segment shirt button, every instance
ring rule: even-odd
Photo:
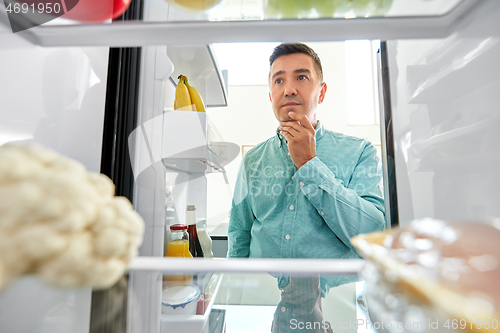
[[[325,215],[323,211],[321,211],[321,215]]]
[[[304,182],[300,182],[299,185],[302,186],[304,185]]]
[[[292,210],[294,209],[294,206],[292,205],[290,205],[289,209]]]
[[[291,238],[289,237],[291,236],[287,235],[285,236],[286,240],[289,240]]]
[[[286,308],[285,307],[281,307],[281,311],[284,312],[286,312]]]

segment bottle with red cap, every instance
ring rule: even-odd
[[[193,257],[204,257],[203,251],[199,240],[197,232],[196,217],[196,205],[188,205],[186,212],[186,219],[188,227],[189,241],[189,250]]]
[[[187,231],[188,227],[186,225],[176,224],[170,226],[171,234],[171,240],[168,242],[167,249],[166,257],[186,257],[193,258],[189,250],[189,237]],[[165,275],[162,280],[167,283],[192,283],[193,279],[192,275]]]

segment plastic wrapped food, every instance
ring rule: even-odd
[[[447,316],[450,327],[456,322],[455,329],[486,332],[499,330],[500,320],[500,290],[497,286],[500,276],[500,248],[498,244],[500,237],[500,221],[486,222],[458,222],[429,219],[415,220],[405,227],[354,237],[351,241],[360,254],[372,264],[370,269],[378,271],[374,275],[380,280],[384,280],[393,295],[402,295],[408,301],[439,311]],[[446,329],[444,321],[440,328]]]

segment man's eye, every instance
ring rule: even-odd
[[[275,82],[275,84],[279,84],[282,83],[282,79],[276,79]]]
[[[306,80],[307,78],[307,76],[305,75],[299,75],[298,78],[300,80]]]

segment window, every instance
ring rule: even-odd
[[[269,65],[269,58],[274,48],[280,43],[229,43],[225,44],[212,44],[221,69],[228,70],[228,83],[230,86],[241,85],[268,85]]]
[[[380,43],[379,41],[359,40],[350,40],[345,42],[346,70],[346,83],[348,111],[348,125],[374,125],[379,124],[379,104],[378,91],[377,68],[377,53]]]

